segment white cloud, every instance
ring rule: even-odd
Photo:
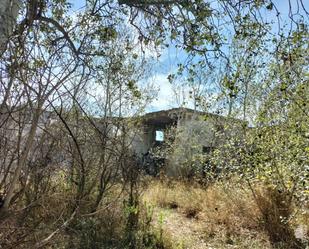
[[[167,109],[174,107],[173,102],[174,94],[172,86],[168,80],[166,74],[158,74],[154,76],[150,79],[157,91],[157,96],[151,103],[148,108],[151,111],[157,111]]]
[[[152,83],[158,92],[157,93],[157,97],[150,103],[148,107],[148,111],[155,111],[164,110],[168,109],[182,106],[190,108],[193,108],[193,102],[189,98],[189,88],[180,84],[176,82],[173,84],[170,83],[167,78],[168,77],[168,73],[166,74],[159,74],[155,75],[150,79]]]

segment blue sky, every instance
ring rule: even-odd
[[[153,101],[149,107],[149,111],[155,111],[163,109],[167,109],[173,107],[177,107],[179,103],[175,102],[173,87],[167,80],[168,73],[175,72],[178,63],[183,61],[186,56],[184,52],[170,45],[170,48],[165,50],[161,56],[157,61],[155,69],[155,73],[154,80],[160,89],[157,99]],[[280,13],[280,20],[282,25],[285,23],[291,23],[291,22],[288,16],[289,12],[289,0],[273,0]],[[262,14],[264,18],[268,21],[277,20],[275,13],[265,10]],[[297,7],[296,0],[291,0],[292,5],[291,6],[293,12],[295,12]],[[304,0],[303,3],[305,8],[309,11],[309,0]],[[193,102],[188,101],[187,107],[193,108]],[[190,89],[183,89],[188,92]],[[304,13],[302,10],[301,12],[303,15]],[[188,98],[188,93],[186,97]]]
[[[148,57],[153,57],[152,62],[153,66],[152,75],[149,79],[150,83],[151,81],[158,91],[157,98],[147,107],[147,111],[155,111],[179,106],[180,103],[176,101],[174,91],[175,87],[168,82],[167,77],[170,73],[174,73],[177,69],[177,64],[183,61],[186,57],[185,52],[179,49],[177,49],[171,44],[170,47],[161,51],[161,56],[157,58],[157,54],[150,51],[145,51]],[[281,15],[280,16],[281,24],[286,23],[291,23],[288,16],[290,7],[289,4],[289,0],[273,0],[274,3]],[[275,13],[270,11],[264,10],[261,14],[267,21],[276,20]],[[182,94],[184,98],[188,98],[188,93],[190,89],[188,87],[181,89],[177,88],[180,95]],[[75,1],[72,1],[74,9],[79,8],[83,6],[84,0],[79,0]],[[292,12],[295,12],[299,6],[297,4],[298,0],[290,0]],[[309,11],[309,0],[303,0],[304,7]],[[193,107],[192,102],[188,101],[186,107]],[[308,22],[308,19],[304,21]]]

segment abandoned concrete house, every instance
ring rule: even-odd
[[[175,108],[171,109],[148,113],[134,118],[95,118],[93,119],[99,129],[107,123],[111,127],[109,130],[113,131],[116,126],[118,131],[125,127],[132,119],[138,121],[134,127],[133,135],[129,137],[131,149],[147,168],[150,174],[156,174],[158,170],[156,164],[162,164],[167,162],[175,167],[188,159],[198,153],[207,153],[211,151],[226,140],[235,135],[245,125],[242,121],[210,113],[184,108]],[[163,158],[154,156],[153,151],[163,145],[167,137],[167,133],[173,126],[175,133],[175,138],[177,141],[177,147],[167,161]],[[37,131],[37,136],[40,136],[44,128],[56,123],[59,119],[53,112],[47,111],[43,111],[39,123],[39,127]],[[26,111],[22,122],[25,123],[23,134],[29,132],[31,120],[31,112]],[[16,125],[13,122],[10,129],[14,133]]]
[[[158,158],[158,163],[168,163],[170,169],[177,167],[182,163],[186,161],[189,157],[193,157],[197,154],[208,153],[228,139],[236,135],[239,135],[239,131],[248,124],[240,120],[226,117],[210,113],[195,110],[187,108],[174,108],[172,109],[148,113],[140,117],[140,123],[139,130],[135,136],[132,143],[132,147],[136,154],[142,157],[143,163],[149,164],[147,167],[151,174],[155,174],[156,163],[154,158],[152,155],[152,151],[164,144],[165,136],[170,127],[174,127],[175,138],[177,147],[167,161],[163,158]]]

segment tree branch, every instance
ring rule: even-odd
[[[66,39],[70,46],[77,58],[79,56],[79,52],[76,48],[67,31],[55,20],[54,19],[42,16],[41,15],[38,19],[45,22],[49,23],[53,25],[62,33],[64,38]]]

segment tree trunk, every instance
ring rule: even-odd
[[[25,164],[26,164],[27,158],[34,141],[38,125],[38,123],[41,111],[40,107],[35,110],[34,115],[29,133],[23,150],[19,159],[10,185],[7,193],[4,200],[4,204],[1,208],[0,211],[7,211],[11,203],[11,202],[17,183]]]
[[[21,7],[21,3],[20,0],[1,0],[0,3],[0,54],[6,49],[6,45],[9,39],[9,37],[12,33],[13,32],[16,21],[18,14],[19,8]]]

